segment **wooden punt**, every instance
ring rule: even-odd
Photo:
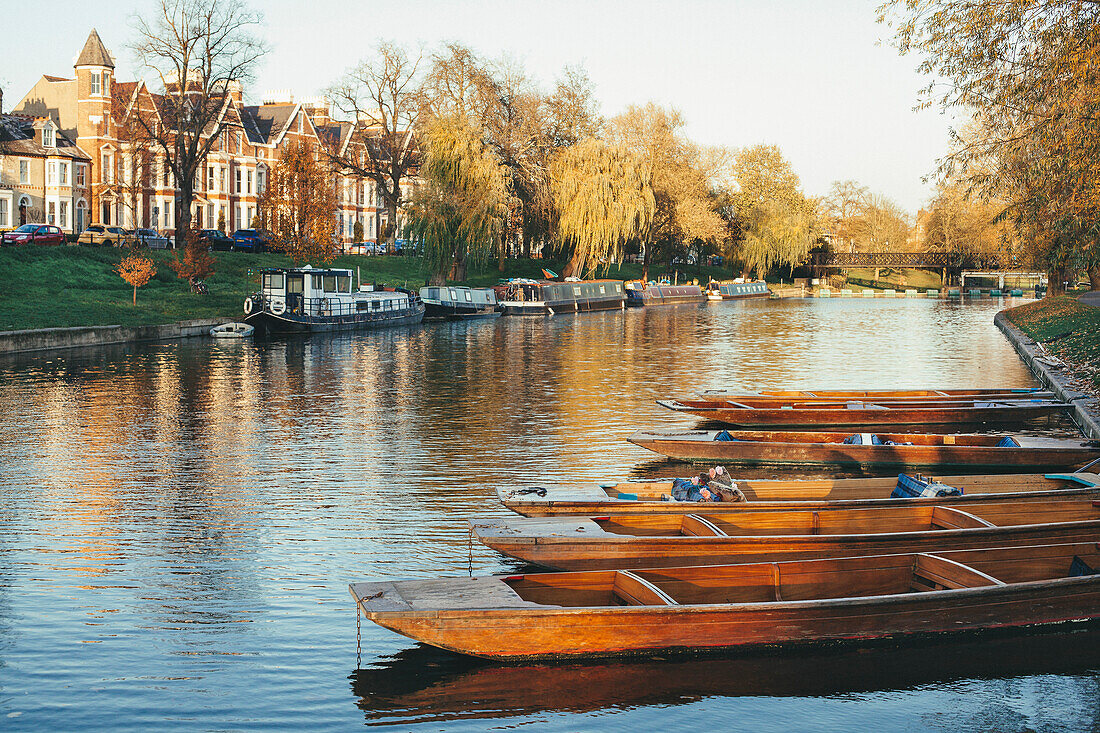
[[[482,543],[506,555],[555,570],[583,570],[698,565],[836,557],[1081,541],[1100,537],[1100,501],[1069,499],[1065,500],[1007,502],[965,506],[930,505],[818,510],[764,511],[744,510],[704,514],[612,514],[590,518],[570,517],[527,518],[519,517],[472,519],[471,531]]]
[[[1097,542],[1044,545],[727,565],[354,583],[349,588],[359,608],[375,623],[421,642],[460,653],[500,660],[547,659],[727,650],[768,645],[796,645],[904,638],[951,633],[1065,624],[1100,619],[1100,575],[1091,574],[1100,564]]]
[[[917,402],[813,401],[760,399],[748,402],[735,402],[720,400],[658,400],[657,404],[672,410],[737,427],[795,428],[825,426],[848,427],[871,427],[906,425],[970,424],[1020,422],[1047,416],[1067,410],[1071,407],[1068,403],[1043,399],[987,400],[935,402]]]
[[[642,514],[665,513],[696,514],[723,513],[735,510],[772,510],[850,508],[881,506],[942,505],[964,508],[970,504],[998,503],[1026,500],[1033,501],[1079,497],[1086,498],[1100,492],[1100,475],[1093,473],[1045,474],[936,476],[935,481],[964,490],[960,497],[889,498],[898,481],[895,477],[842,479],[759,480],[736,478],[737,486],[748,500],[743,503],[678,502],[661,499],[672,492],[672,480],[615,483],[587,486],[502,486],[497,489],[498,497],[505,507],[523,516],[589,516],[607,514]]]
[[[1100,457],[1100,441],[1073,440],[1011,435],[940,434],[856,434],[857,444],[844,443],[853,437],[852,433],[834,432],[720,431],[731,440],[716,440],[717,431],[688,431],[671,429],[637,432],[627,439],[634,444],[674,459],[684,461],[711,461],[739,465],[820,465],[886,468],[958,468],[963,470],[1008,472],[1029,469],[1049,470],[1079,467]]]
[[[906,401],[917,399],[930,401],[988,399],[1017,399],[1022,397],[1039,398],[1054,398],[1054,393],[1039,387],[1025,388],[998,387],[979,389],[943,389],[863,390],[794,390],[770,389],[752,393],[740,393],[725,389],[705,390],[698,393],[698,398],[705,400],[723,400],[740,401],[745,398],[781,398],[847,400],[899,400]]]

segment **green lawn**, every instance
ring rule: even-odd
[[[192,295],[186,283],[178,279],[168,264],[175,258],[175,252],[147,251],[158,267],[156,277],[137,292],[137,306],[131,304],[132,288],[113,271],[126,250],[78,246],[52,247],[25,246],[0,248],[0,331],[92,325],[141,325],[166,323],[197,318],[237,318],[242,312],[243,299],[258,288],[258,268],[291,266],[291,261],[284,255],[216,252],[217,270],[207,281],[208,296]],[[362,280],[417,288],[424,285],[429,272],[419,259],[396,256],[345,256],[338,257],[331,265],[358,270]],[[471,269],[465,284],[480,286],[494,285],[501,277],[540,277],[543,266],[559,273],[563,263],[552,260],[506,260],[506,272],[499,272],[495,261],[479,269]],[[612,266],[605,277],[620,279],[640,278],[641,265]],[[729,270],[690,267],[687,277],[730,278]],[[665,268],[654,268],[654,275]]]
[[[1051,353],[1075,365],[1096,387],[1100,387],[1100,308],[1079,303],[1073,294],[1046,298],[1004,311],[1006,317],[1035,341],[1042,343]]]

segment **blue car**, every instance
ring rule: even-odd
[[[238,229],[232,233],[233,246],[233,250],[251,252],[264,252],[269,250],[273,239],[271,233],[265,230],[251,229]]]

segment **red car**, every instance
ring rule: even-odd
[[[58,227],[44,224],[25,224],[14,230],[0,234],[0,244],[5,245],[27,244],[50,245],[62,246],[65,242],[65,236]]]

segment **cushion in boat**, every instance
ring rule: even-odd
[[[1014,438],[1010,436],[1006,436],[997,443],[995,447],[1018,447],[1021,445]]]
[[[1069,573],[1069,577],[1078,577],[1096,574],[1096,570],[1090,566],[1078,556],[1075,555],[1071,562]]]
[[[963,490],[959,488],[950,486],[937,482],[899,473],[897,485],[889,497],[897,498],[939,497],[950,496],[958,496],[963,494]]]
[[[744,442],[733,437],[727,430],[722,430],[715,435],[714,439],[715,441],[736,442]]]

